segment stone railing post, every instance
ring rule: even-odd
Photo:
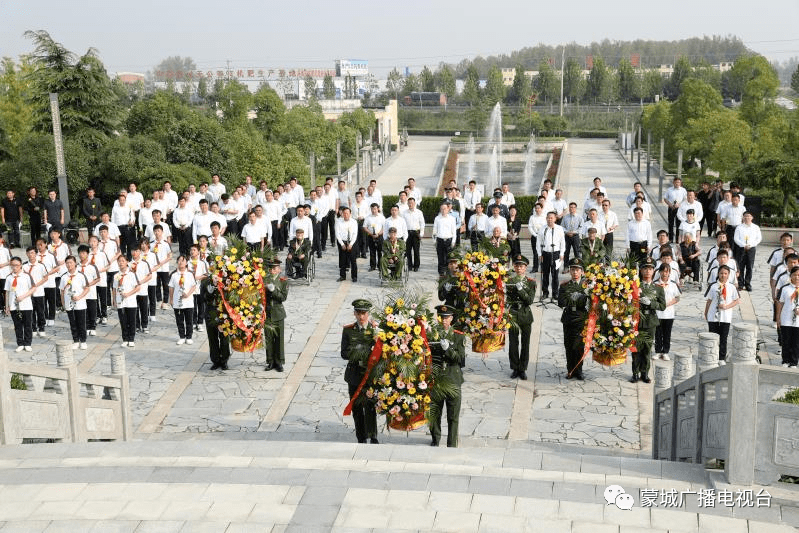
[[[698,370],[700,373],[719,366],[719,336],[715,333],[703,332],[698,334],[699,339],[698,352]]]
[[[17,442],[12,426],[13,415],[12,412],[11,385],[11,376],[8,370],[8,360],[7,353],[3,347],[3,341],[2,328],[0,328],[0,444],[9,444]]]
[[[655,384],[654,389],[655,395],[671,387],[672,385],[672,381],[673,369],[671,365],[667,364],[654,364],[654,378]]]
[[[733,348],[729,368],[729,426],[728,455],[725,467],[728,482],[734,484],[753,484],[756,447],[756,430],[757,400],[759,365],[756,364],[755,357],[757,338],[757,329],[754,324],[732,324],[733,336]]]
[[[688,353],[682,352],[676,352],[675,356],[673,374],[673,385],[675,386],[692,377],[695,375],[696,369],[693,358],[693,356],[689,351]]]
[[[123,440],[128,442],[132,437],[132,424],[130,411],[129,382],[128,377],[126,372],[125,357],[123,352],[113,352],[110,354],[111,362],[111,377],[118,379],[120,382],[119,395],[119,399],[121,405],[122,429]]]
[[[72,348],[72,342],[65,340],[57,340],[56,344],[57,366],[67,372],[67,385],[66,390],[70,432],[72,442],[82,442],[86,440],[84,430],[85,426],[83,418],[84,414],[80,406],[80,385],[77,374],[77,364],[74,359]]]

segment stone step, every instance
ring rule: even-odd
[[[594,531],[670,530],[675,531],[786,531],[799,524],[796,502],[772,502],[770,507],[698,508],[694,493],[712,486],[701,466],[641,459],[510,448],[432,448],[428,446],[368,445],[335,443],[204,439],[193,441],[144,441],[117,443],[25,445],[0,447],[0,520],[6,520],[5,528],[29,527],[32,532],[49,527],[112,528],[118,530],[196,530],[197,520],[216,525],[209,530],[290,530],[306,531],[356,528],[475,531],[503,530]],[[640,489],[687,491],[688,496],[681,508],[641,507]],[[631,511],[606,504],[604,493],[607,485],[621,485],[636,501]]]

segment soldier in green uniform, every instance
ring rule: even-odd
[[[304,229],[296,228],[296,237],[291,240],[288,246],[288,251],[285,264],[287,276],[296,279],[300,279],[305,277],[308,264],[312,255],[311,251],[312,244],[310,239],[305,238]]]
[[[389,232],[388,239],[383,241],[382,248],[382,256],[379,263],[380,271],[384,280],[400,280],[402,276],[406,246],[405,242],[397,239],[397,231],[396,227],[390,227]]]
[[[639,264],[639,271],[641,282],[639,301],[640,314],[638,328],[638,335],[636,339],[636,352],[633,352],[632,361],[632,374],[631,382],[636,383],[639,379],[648,385],[651,381],[648,375],[651,359],[652,346],[656,328],[659,323],[656,311],[662,311],[666,308],[665,294],[663,288],[653,282],[655,264],[652,258],[648,257]]]
[[[600,263],[604,262],[606,253],[606,249],[602,240],[597,237],[597,229],[593,227],[589,228],[587,237],[581,240],[581,258],[585,265]]]
[[[283,303],[287,298],[288,290],[288,283],[286,278],[280,276],[281,262],[276,258],[269,262],[269,272],[265,279],[267,306],[268,315],[266,321],[267,325],[266,332],[266,371],[274,369],[281,373],[285,362],[284,345],[284,322],[286,315]]]
[[[201,281],[201,297],[205,298],[206,306],[205,323],[209,346],[210,358],[212,363],[211,370],[228,370],[227,363],[231,354],[229,342],[226,336],[221,333],[218,328],[219,325],[218,314],[219,292],[210,275]]]
[[[583,263],[579,258],[573,258],[569,263],[570,280],[561,284],[558,296],[558,305],[563,309],[561,320],[563,327],[564,344],[567,363],[567,379],[574,379],[583,380],[582,365],[581,359],[583,355],[585,346],[584,344],[583,329],[587,320],[589,299],[582,287]]]
[[[349,397],[353,397],[365,374],[368,355],[374,343],[375,327],[370,321],[369,312],[371,308],[371,304],[368,300],[358,299],[352,302],[356,321],[343,327],[341,342],[341,357],[348,361],[344,376],[348,386]],[[352,414],[354,421],[357,441],[364,444],[369,437],[371,444],[378,444],[375,402],[367,398],[362,390],[353,406]],[[366,352],[360,356],[355,356],[359,352]]]
[[[467,299],[467,293],[460,290],[458,286],[457,269],[460,258],[457,252],[453,251],[448,255],[448,271],[445,277],[440,281],[438,289],[438,298],[448,306],[454,309],[456,314],[455,323],[455,327],[461,327],[461,321],[465,310]]]
[[[459,331],[455,330],[452,324],[453,320],[454,309],[446,305],[440,305],[436,309],[442,322],[443,330],[439,341],[431,343],[432,360],[434,368],[434,376],[446,385],[439,388],[434,388],[431,392],[431,404],[429,418],[429,425],[432,438],[431,446],[438,446],[441,435],[441,421],[444,405],[446,405],[448,428],[447,447],[457,447],[458,439],[458,423],[461,404],[461,385],[463,381],[462,368],[465,364],[465,335]]]
[[[536,283],[534,279],[526,276],[526,271],[530,261],[524,256],[520,254],[514,258],[514,273],[508,279],[506,286],[507,304],[514,323],[509,332],[509,360],[512,371],[511,378],[519,378],[523,380],[527,380],[526,372],[529,361],[529,348],[533,315],[530,307],[534,302]]]

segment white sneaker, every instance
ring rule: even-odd
[[[131,348],[135,348],[135,343],[133,342],[128,342],[128,347]]]
[[[28,345],[29,346],[24,346],[24,350],[29,352],[32,351],[32,347]]]
[[[150,329],[148,328],[144,328],[143,331],[143,333],[148,334],[150,333]]]
[[[726,361],[727,360],[719,360],[719,365],[721,366],[725,366],[727,364]]]
[[[665,354],[661,354],[661,359],[667,361],[671,360],[670,359],[670,356],[668,354],[664,353]]]
[[[73,350],[74,349],[78,349],[79,348],[79,344],[78,342],[74,342],[72,345]]]
[[[182,345],[186,343],[186,339],[181,338],[177,340],[176,344],[178,345]]]
[[[186,339],[186,344],[191,345],[193,344],[193,339]]]
[[[128,341],[122,341],[121,344],[122,347],[127,347],[128,345]]]
[[[157,320],[157,319],[156,315],[150,315],[149,320],[152,322],[156,322]]]
[[[25,348],[25,346],[18,346],[15,351],[18,352],[22,352]]]
[[[91,336],[96,336],[96,330],[90,330],[89,329],[88,334]]]
[[[197,331],[201,332],[205,332],[204,327],[201,323],[197,328]]]
[[[797,368],[797,365],[789,365],[789,368]]]
[[[45,332],[44,331],[41,331],[37,333],[40,338],[46,338],[47,336]]]
[[[86,350],[87,348],[87,343],[85,342],[81,342],[79,348],[83,350]]]
[[[789,364],[787,363],[782,363],[781,367],[782,366],[784,368],[788,368],[789,366]]]
[[[54,326],[54,320],[47,320],[46,325],[50,326]]]
[[[108,324],[108,319],[106,318],[102,318],[101,323],[104,325]]]

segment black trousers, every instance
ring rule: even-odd
[[[517,371],[526,372],[529,362],[529,349],[531,333],[531,324],[518,324],[508,330],[509,341],[509,361],[511,369]]]
[[[278,227],[278,220],[274,220],[270,222],[272,231],[272,237],[271,235],[272,243],[272,248],[276,250],[280,248],[280,237]]]
[[[678,208],[668,207],[668,228],[669,240],[673,242],[679,242],[679,230],[680,220],[677,218]]]
[[[120,253],[126,256],[129,261],[131,258],[131,251],[134,246],[135,248],[135,228],[129,225],[119,226],[120,236]]]
[[[779,331],[781,332],[782,344],[782,362],[791,366],[796,366],[799,362],[799,327],[789,326],[780,326]]]
[[[510,245],[510,256],[511,260],[516,256],[521,254],[521,242],[517,235],[517,238],[508,240],[508,244]],[[473,250],[475,249],[474,242],[472,244]]]
[[[192,232],[191,228],[183,229],[175,228],[174,235],[178,245],[179,245],[179,254],[185,255],[188,257],[190,249],[192,242]]]
[[[203,324],[203,318],[206,314],[206,303],[204,295],[195,294],[193,295],[194,305],[194,312],[193,321],[195,325]]]
[[[420,262],[420,230],[408,230],[408,238],[406,244],[406,251],[408,266],[409,269],[419,270]]]
[[[156,293],[157,285],[148,285],[148,295],[149,315],[153,318],[156,314]]]
[[[32,246],[35,246],[36,241],[41,237],[41,233],[42,221],[40,213],[35,214],[29,213],[29,219],[31,240]]]
[[[727,343],[730,327],[730,323],[726,322],[708,322],[709,332],[719,334],[719,360],[726,360],[727,350]]]
[[[731,247],[733,253],[733,257],[737,259],[738,247],[734,241],[734,236],[735,230],[738,226],[733,226],[728,224],[725,228],[725,232],[727,235],[727,240]]]
[[[364,219],[357,219],[358,229],[358,235],[356,239],[356,247],[355,245],[357,255],[362,258],[365,258],[368,250],[368,246],[365,240],[366,236],[363,231],[363,225]]]
[[[112,304],[113,281],[116,272],[106,271],[106,280],[107,284],[106,291],[106,306],[111,308]]]
[[[739,285],[744,285],[748,287],[750,286],[754,268],[754,264],[756,252],[756,248],[753,247],[747,250],[739,246],[739,257],[738,262],[740,271]]]
[[[532,249],[533,260],[533,264],[531,272],[538,272],[539,268],[539,264],[540,258],[537,249],[537,236],[531,236],[530,240]]]
[[[16,310],[11,312],[16,338],[17,346],[32,346],[32,324],[33,310],[24,310],[22,311]]]
[[[603,242],[606,248],[606,259],[610,259],[612,257],[614,240],[614,233],[606,233],[603,238]]]
[[[7,217],[6,219],[6,223],[8,227],[7,235],[8,237],[8,243],[10,247],[14,247],[19,246],[20,242],[20,238],[19,221],[11,220]],[[31,246],[35,246],[34,242]]]
[[[98,311],[98,299],[87,299],[86,320],[86,330],[95,330],[97,321]]]
[[[367,241],[369,248],[369,259],[370,269],[376,268],[379,264],[382,257],[382,249],[383,237],[381,236],[378,237],[368,236]]]
[[[567,366],[567,373],[571,371],[573,376],[577,376],[582,375],[582,362],[580,362],[584,351],[584,339],[581,333],[581,328],[577,329],[572,324],[563,324],[564,347],[565,347]]]
[[[556,267],[556,263],[560,256],[560,251],[550,252],[542,251],[542,295],[545,296],[549,293],[550,278],[551,276],[551,281],[552,297],[557,299],[559,287],[558,280],[558,272]]]
[[[668,354],[670,351],[671,336],[674,319],[661,318],[655,332],[655,353],[663,353]]]
[[[436,238],[437,265],[438,275],[444,275],[447,271],[447,257],[452,248],[452,238],[448,239]]]
[[[330,210],[326,218],[329,234],[332,247],[336,245],[335,232],[335,223],[336,215],[335,211]]]
[[[206,331],[209,347],[209,351],[211,362],[215,365],[226,365],[231,355],[230,346],[227,338],[223,334],[219,332],[217,322],[205,315]]]
[[[356,250],[354,246],[348,251],[343,248],[344,247],[338,246],[339,258],[339,263],[340,277],[346,278],[346,271],[349,266],[351,277],[353,281],[357,281],[358,274],[357,267],[357,257]]]
[[[86,342],[87,338],[86,315],[86,309],[67,311],[73,343],[74,342]]]
[[[44,332],[46,323],[45,306],[45,296],[32,296],[33,310],[33,316],[32,320],[33,330],[39,332]]]
[[[162,272],[158,271],[156,278],[156,295],[157,301],[161,302],[165,302],[168,300],[169,292],[169,272]]]
[[[125,307],[123,308],[117,308],[118,316],[120,323],[122,334],[122,338],[123,342],[135,342],[136,324],[136,319],[137,307]]]
[[[372,438],[377,436],[377,424],[375,407],[375,403],[367,398],[362,392],[354,403],[352,410],[352,414],[355,426],[357,442],[362,443],[366,442],[366,438]],[[349,398],[353,397],[359,385],[348,384]]]
[[[646,258],[646,250],[648,246],[648,242],[645,241],[641,242],[630,241],[629,245],[630,247],[630,251],[629,253],[630,257],[634,259],[635,263],[638,263]]]
[[[174,309],[176,322],[179,335],[179,338],[184,339],[191,339],[193,330],[193,308],[186,308],[184,309]]]
[[[580,258],[581,252],[581,241],[578,233],[576,233],[572,236],[565,235],[565,244],[564,261],[564,265],[569,265],[570,252],[574,252],[574,258]]]
[[[109,293],[108,287],[97,286],[97,293],[98,297],[97,301],[98,305],[98,317],[103,318],[107,318],[107,313]]]
[[[136,298],[137,307],[136,320],[136,326],[137,330],[140,329],[148,328],[149,324],[149,314],[148,297],[145,295],[137,295]]]
[[[45,287],[45,314],[47,320],[54,320],[56,315],[58,290],[56,287]]]

